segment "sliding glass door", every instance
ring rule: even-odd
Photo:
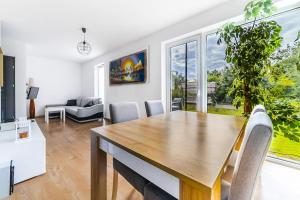
[[[199,45],[198,40],[191,40],[191,41],[179,43],[169,48],[170,78],[171,78],[170,85],[170,99],[171,111],[179,110],[196,111],[197,109],[198,78],[197,73],[199,66],[199,53],[198,48]]]

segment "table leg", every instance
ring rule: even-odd
[[[106,200],[107,198],[107,154],[99,148],[100,138],[97,134],[92,132],[91,137],[91,199],[94,200]]]
[[[246,123],[245,123],[241,131],[240,135],[236,144],[235,145],[235,150],[238,151],[240,150],[241,144],[242,144],[245,132]]]
[[[65,123],[66,114],[64,109],[63,112],[63,120]]]
[[[182,180],[180,182],[180,200],[220,200],[221,198],[221,177],[222,176],[218,177],[212,189],[203,185],[188,183]]]
[[[47,111],[45,111],[45,121],[48,125],[49,121],[49,112]]]
[[[63,119],[62,112],[64,111],[60,110],[60,118],[61,122]]]

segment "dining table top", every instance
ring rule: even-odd
[[[116,124],[106,126],[92,129],[92,132],[96,133],[101,138],[116,145],[143,160],[161,169],[174,176],[191,183],[201,184],[207,187],[212,188],[216,180],[220,175],[242,131],[245,122],[245,118],[236,116],[213,114],[198,112],[174,111],[169,113]]]

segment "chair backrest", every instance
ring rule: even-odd
[[[272,124],[271,120],[268,115],[264,112],[256,112],[249,120],[245,130],[245,134],[239,154],[237,160],[234,171],[233,178],[230,189],[229,200],[251,200],[252,196],[255,186],[256,180],[259,174],[269,148],[270,143],[272,139]]]
[[[253,109],[250,116],[251,118],[255,113],[259,112],[263,112],[267,113],[267,112],[264,106],[260,104],[258,105],[256,105]]]
[[[150,101],[145,101],[145,105],[147,116],[148,117],[152,117],[150,116],[162,114],[164,113],[163,105],[161,101],[159,100],[152,100]]]
[[[250,115],[250,118],[252,118],[254,114],[258,112],[262,112],[267,113],[267,112],[264,106],[262,105],[256,105],[253,109]],[[234,167],[234,166],[236,162],[237,156],[239,152],[237,151],[233,151],[233,152],[228,162],[228,165]]]
[[[117,123],[129,121],[139,119],[139,109],[137,103],[133,102],[121,102],[123,103],[118,103],[110,104],[109,106],[111,122],[114,124]]]
[[[176,110],[181,110],[183,106],[183,99],[181,98],[174,98],[172,101],[172,106],[175,106],[176,108]]]

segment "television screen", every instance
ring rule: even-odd
[[[36,99],[38,94],[39,88],[37,87],[30,87],[28,94],[27,99]]]

